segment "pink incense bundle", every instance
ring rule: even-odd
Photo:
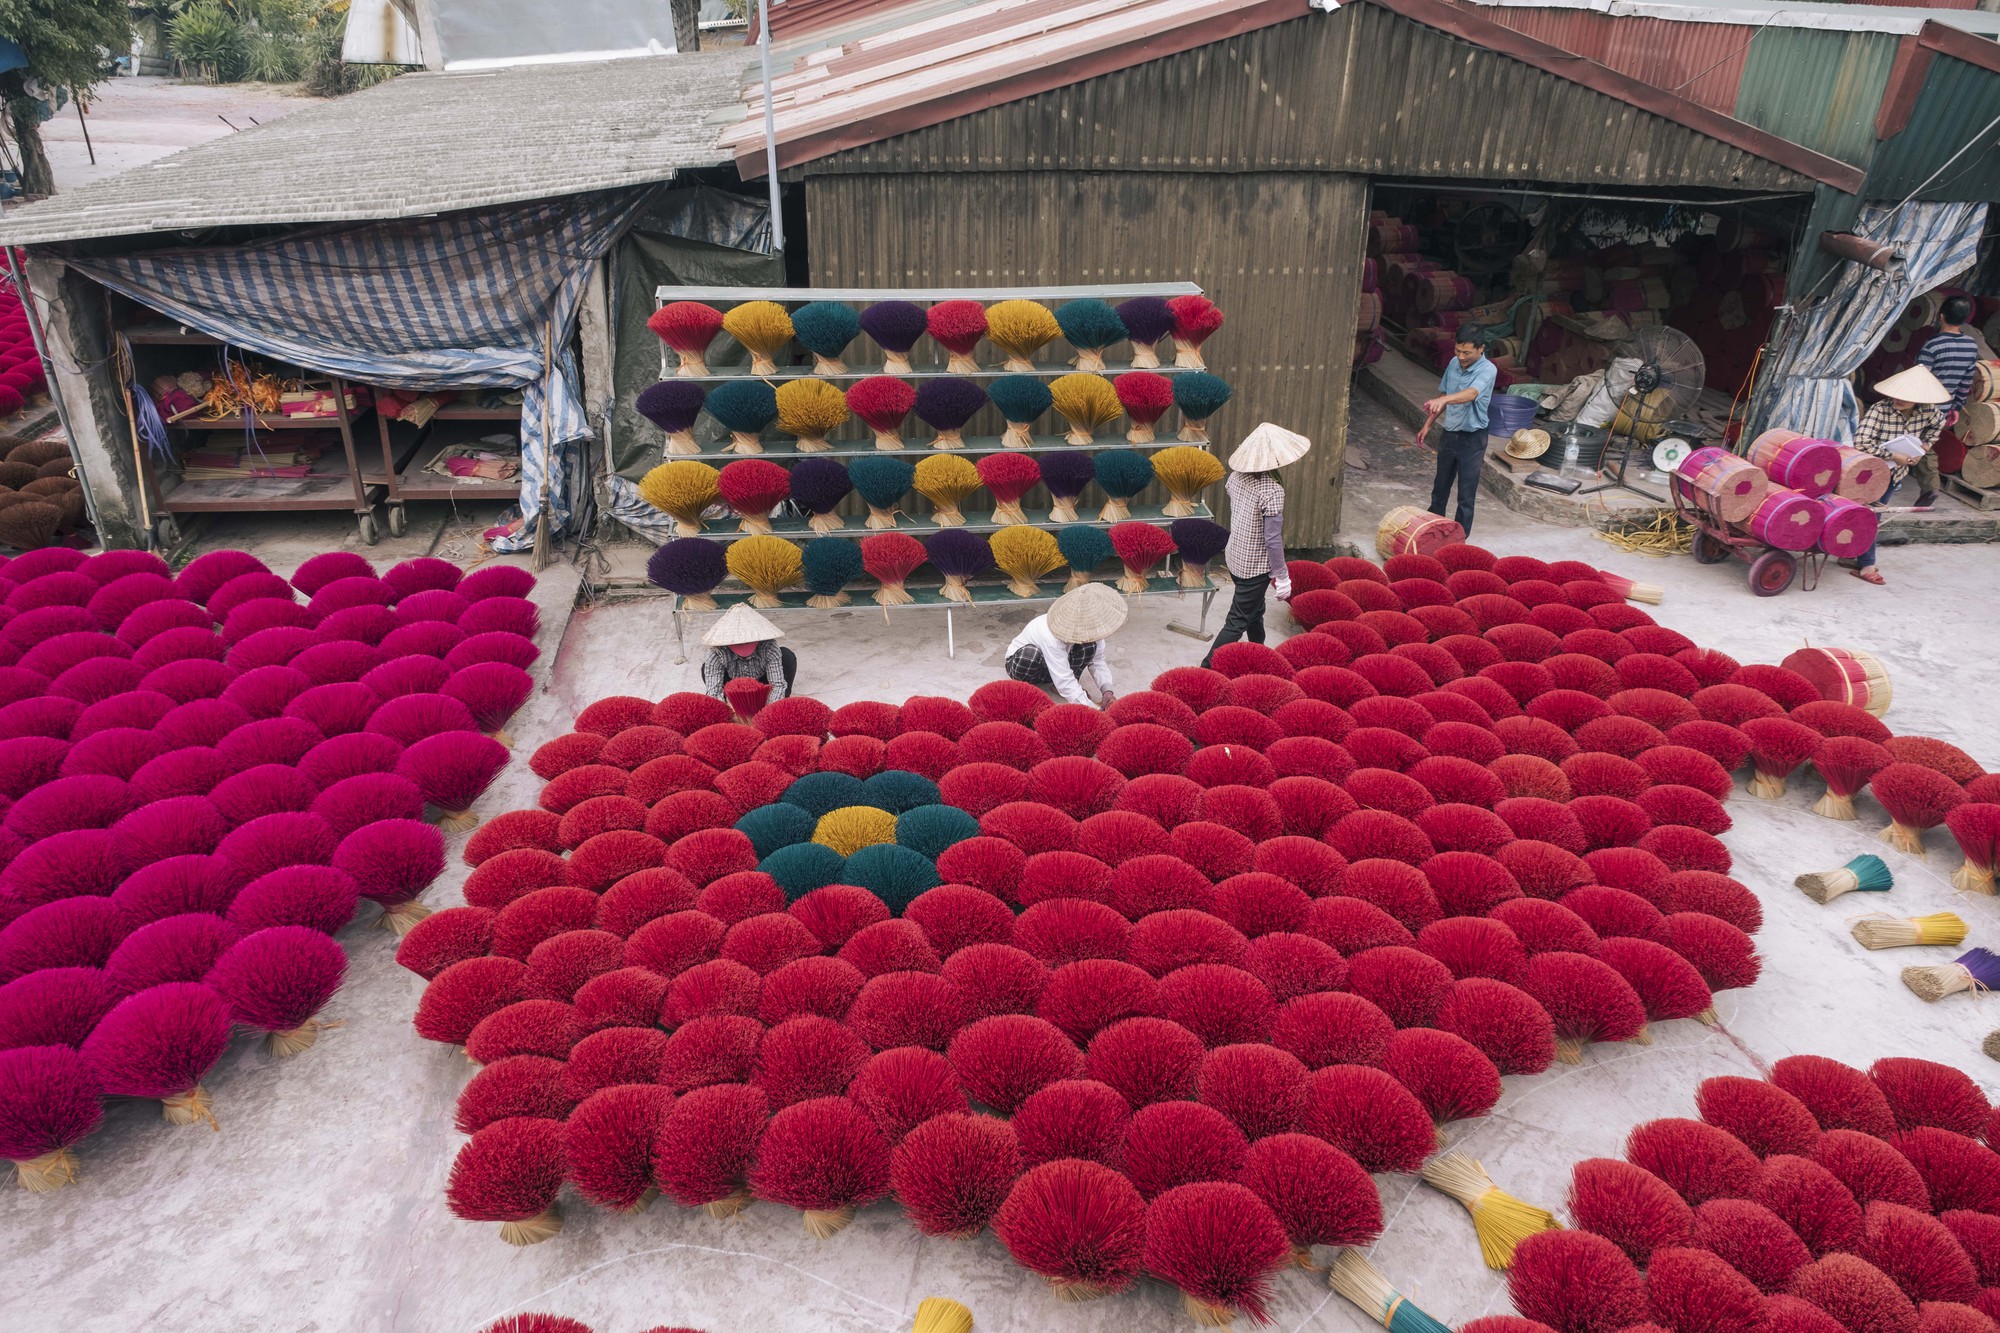
[[[678,301],[663,306],[648,319],[648,327],[669,347],[678,353],[680,362],[678,375],[686,377],[706,377],[705,353],[722,326],[722,313],[713,307],[700,302]]]
[[[32,1192],[46,1192],[75,1183],[77,1166],[71,1147],[96,1129],[102,1118],[102,1088],[85,1059],[65,1044],[25,1045],[0,1052],[0,1156],[14,1162],[22,1187]]]
[[[1257,1323],[1268,1322],[1267,1303],[1271,1293],[1271,1277],[1291,1256],[1294,1249],[1276,1215],[1254,1192],[1240,1184],[1206,1181],[1179,1186],[1158,1196],[1147,1209],[1144,1263],[1148,1271],[1181,1289],[1184,1306],[1200,1326],[1227,1327],[1232,1308],[1240,1308]]]
[[[1870,788],[1876,799],[1890,815],[1893,823],[1878,836],[1899,850],[1918,857],[1924,856],[1923,832],[1943,822],[1948,814],[1967,800],[1962,786],[1932,769],[1918,764],[1898,761],[1881,768],[1870,781]]]
[[[1175,549],[1171,536],[1163,529],[1139,522],[1124,522],[1111,525],[1109,535],[1114,549],[1124,568],[1124,573],[1117,581],[1117,588],[1128,594],[1141,594],[1147,590],[1150,569]]]
[[[1123,373],[1113,378],[1113,388],[1132,423],[1125,438],[1132,444],[1150,444],[1156,441],[1155,426],[1159,419],[1174,403],[1172,381],[1165,375],[1143,370]]]
[[[1041,467],[1031,455],[1017,453],[987,454],[978,460],[976,467],[980,480],[994,497],[993,522],[1003,525],[1026,523],[1027,518],[1021,506],[1022,497],[1041,480]]]
[[[902,424],[916,403],[916,390],[909,384],[892,376],[878,375],[859,380],[846,391],[849,410],[873,429],[876,449],[897,450],[904,447],[900,432]]]
[[[1958,806],[1947,814],[1944,822],[1960,846],[1965,860],[1952,876],[1953,885],[1962,890],[1994,895],[1996,866],[2000,864],[2000,804],[1989,802],[1969,802]]]
[[[948,352],[947,370],[953,374],[976,374],[980,368],[974,354],[978,343],[988,330],[985,307],[977,300],[959,299],[939,302],[930,306],[926,312],[926,326],[930,336]]]
[[[765,459],[740,459],[725,465],[717,475],[716,485],[718,494],[739,516],[738,531],[747,534],[768,534],[772,532],[770,512],[790,496],[790,474],[783,466]]]
[[[1201,354],[1202,344],[1223,325],[1223,313],[1205,296],[1185,295],[1169,299],[1166,304],[1173,317],[1172,337],[1176,351],[1174,365],[1179,368],[1207,369]]]
[[[84,1042],[81,1053],[108,1094],[160,1099],[167,1123],[182,1125],[203,1121],[215,1124],[201,1079],[222,1055],[229,1040],[230,1014],[223,1001],[210,989],[198,983],[174,982],[143,989],[113,1008]]]

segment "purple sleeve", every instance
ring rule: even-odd
[[[1274,578],[1285,574],[1286,568],[1282,539],[1283,508],[1281,499],[1276,509],[1265,509],[1263,516],[1263,538],[1267,551],[1271,572]]]

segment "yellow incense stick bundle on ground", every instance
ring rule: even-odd
[[[1874,914],[1857,919],[1850,927],[1851,933],[1858,942],[1870,950],[1929,945],[1938,946],[1955,946],[1963,942],[1968,933],[1967,923],[1954,913],[1940,912],[1912,918],[1905,918],[1884,914]]]
[[[1500,1191],[1479,1162],[1461,1153],[1448,1153],[1433,1158],[1422,1167],[1421,1180],[1460,1202],[1470,1212],[1487,1267],[1501,1271],[1511,1265],[1516,1245],[1530,1236],[1561,1227],[1553,1214]]]
[[[919,1304],[912,1333],[972,1333],[974,1326],[972,1311],[961,1303],[944,1298],[928,1297]]]

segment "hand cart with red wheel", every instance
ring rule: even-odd
[[[1827,554],[1818,548],[1797,552],[1780,549],[1724,526],[1686,499],[1686,482],[1676,475],[1669,486],[1676,516],[1695,527],[1692,553],[1696,562],[1707,565],[1720,564],[1733,556],[1748,563],[1746,582],[1753,594],[1762,597],[1776,596],[1790,588],[1803,565],[1802,590],[1816,590]]]

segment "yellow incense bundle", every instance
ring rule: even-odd
[[[1885,914],[1873,914],[1857,919],[1850,927],[1852,936],[1866,948],[1873,950],[1927,945],[1954,946],[1963,942],[1968,932],[1967,924],[1954,913],[1940,912],[1912,918],[1903,918]]]
[[[1163,508],[1164,516],[1185,517],[1196,513],[1202,491],[1223,479],[1224,467],[1216,457],[1204,449],[1182,445],[1161,450],[1152,457],[1155,476],[1171,491],[1172,499]]]
[[[949,453],[933,453],[919,461],[914,470],[913,489],[931,501],[934,507],[932,521],[939,527],[961,527],[966,521],[958,506],[964,499],[980,488],[981,480],[975,465],[961,455]]]
[[[1044,529],[1031,526],[1009,526],[994,534],[989,543],[996,566],[1009,577],[1008,588],[1016,596],[1025,598],[1039,595],[1038,578],[1062,568],[1066,563],[1055,537]]]
[[[1090,445],[1097,430],[1117,420],[1123,409],[1115,390],[1109,380],[1095,374],[1073,373],[1058,378],[1049,385],[1053,406],[1071,425],[1065,440],[1076,445]]]
[[[1420,1172],[1422,1181],[1458,1201],[1470,1212],[1485,1262],[1490,1269],[1503,1270],[1511,1265],[1516,1246],[1530,1236],[1561,1227],[1552,1213],[1519,1200],[1499,1189],[1478,1161],[1460,1153],[1448,1153],[1430,1159]]]
[[[738,340],[751,354],[751,371],[755,374],[771,374],[777,371],[776,356],[793,337],[793,326],[789,313],[775,302],[758,300],[744,303],[733,308],[723,316],[723,329]]]
[[[775,391],[779,427],[796,438],[799,452],[824,452],[832,448],[825,436],[850,419],[850,412],[844,395],[839,388],[822,380],[803,379],[784,382]]]
[[[702,513],[717,500],[719,472],[706,464],[691,460],[680,460],[663,464],[648,471],[639,484],[639,493],[646,502],[675,518],[678,536],[698,536],[702,531]]]
[[[987,309],[987,338],[1005,354],[1004,368],[1011,371],[1030,371],[1034,369],[1032,357],[1060,332],[1055,316],[1039,302],[1015,299],[1000,302]]]
[[[729,546],[726,561],[729,573],[754,590],[749,605],[767,609],[782,606],[779,591],[802,580],[802,552],[796,544],[774,535],[759,535],[744,538]]]

